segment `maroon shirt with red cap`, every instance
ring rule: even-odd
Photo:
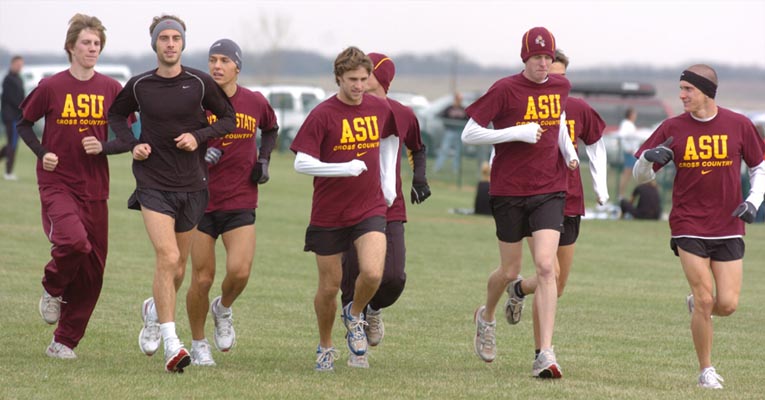
[[[207,145],[222,150],[223,154],[218,163],[212,166],[208,166],[208,181],[209,201],[205,212],[252,209],[257,207],[258,193],[258,186],[250,180],[251,172],[257,160],[258,154],[256,135],[258,127],[262,131],[270,131],[278,124],[274,111],[266,99],[261,93],[251,91],[238,85],[236,93],[229,98],[236,115],[236,129],[220,138],[215,138],[208,141]],[[218,119],[208,111],[208,120],[211,125]]]
[[[316,106],[308,116],[298,132],[290,148],[295,153],[301,152],[327,163],[342,163],[357,159],[365,162],[368,169],[356,177],[314,177],[314,190],[310,224],[319,227],[345,227],[352,226],[370,217],[386,215],[387,207],[382,191],[380,177],[380,139],[396,134],[396,128],[391,109],[387,102],[368,94],[364,94],[361,105],[349,105],[342,102],[335,95]]]
[[[412,109],[391,98],[387,98],[388,102],[392,110],[395,119],[396,127],[399,138],[399,149],[400,151],[402,143],[410,152],[417,152],[422,150],[424,146],[422,140],[418,121]],[[402,181],[400,172],[401,168],[401,151],[397,152],[396,173],[396,188],[397,196],[392,206],[388,208],[387,215],[387,221],[406,221],[406,198],[403,193],[402,186]]]
[[[42,138],[42,146],[50,152],[56,154],[59,160],[54,171],[45,171],[42,167],[42,159],[38,159],[37,166],[38,185],[64,188],[84,200],[107,200],[109,195],[109,170],[106,154],[92,155],[86,154],[82,144],[82,139],[87,136],[93,136],[104,143],[108,138],[107,115],[109,108],[120,91],[122,86],[115,80],[97,72],[89,80],[81,81],[73,77],[68,69],[43,79],[21,104],[24,119],[34,122],[45,116],[45,123]]]
[[[718,106],[718,114],[709,121],[704,122],[696,120],[687,112],[664,121],[635,154],[638,159],[644,151],[658,146],[672,136],[674,141],[668,146],[673,152],[676,171],[673,185],[672,208],[669,218],[672,237],[725,238],[742,236],[745,232],[743,221],[731,214],[743,200],[741,184],[741,159],[750,167],[760,165],[765,155],[765,147],[752,122],[744,116]],[[654,163],[654,171],[662,167]]]
[[[567,191],[567,164],[559,152],[558,141],[561,115],[566,106],[571,85],[566,78],[558,75],[549,75],[545,83],[532,82],[520,73],[498,80],[486,93],[466,109],[468,116],[481,126],[486,127],[492,122],[494,129],[499,129],[536,122],[546,129],[539,141],[533,144],[518,141],[494,144],[496,155],[492,164],[490,194],[494,196],[526,196]]]
[[[598,113],[583,100],[579,98],[569,97],[567,101],[566,110],[566,122],[574,147],[578,149],[578,139],[582,141],[585,145],[592,145],[601,139],[603,131],[606,125]],[[579,168],[572,170],[568,170],[568,189],[566,193],[566,203],[564,211],[564,215],[569,216],[578,216],[585,215],[585,207],[583,195],[583,190],[581,174]]]

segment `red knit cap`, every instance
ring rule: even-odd
[[[555,57],[555,53],[556,45],[554,36],[544,27],[534,27],[525,33],[522,39],[521,59],[524,63],[531,57],[537,55],[549,55],[553,60]]]
[[[395,66],[392,60],[384,54],[378,53],[370,53],[366,55],[371,59],[373,66],[373,73],[376,79],[387,93],[395,74]]]

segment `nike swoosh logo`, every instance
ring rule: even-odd
[[[190,85],[184,85],[183,84],[182,89],[187,89],[191,87]]]
[[[366,152],[359,152],[361,153],[357,152],[356,154],[356,157],[361,157],[367,153],[369,152],[364,151]]]
[[[90,127],[86,127],[84,128],[79,128],[79,132],[83,132],[88,130],[89,128]]]
[[[709,173],[713,171],[711,170],[707,170],[705,171],[701,171],[701,174],[704,175],[708,174]]]
[[[221,145],[225,147],[226,146],[228,146],[234,142],[222,142]]]

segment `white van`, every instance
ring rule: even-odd
[[[324,90],[318,87],[312,86],[288,85],[268,85],[266,86],[250,86],[248,89],[262,93],[266,98],[274,110],[276,115],[279,127],[280,149],[288,148],[308,114],[315,106],[326,98],[326,94]]]
[[[21,77],[24,83],[25,93],[26,95],[39,84],[40,80],[53,75],[64,70],[69,69],[70,64],[42,64],[40,65],[26,65],[22,68]],[[124,86],[132,75],[130,69],[126,65],[116,64],[97,64],[95,70],[116,80],[123,86]]]

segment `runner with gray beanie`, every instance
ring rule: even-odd
[[[227,95],[235,110],[237,117],[237,128],[222,137],[209,140],[206,157],[209,173],[208,187],[210,198],[203,217],[193,235],[191,284],[187,294],[187,310],[192,333],[191,359],[193,365],[208,366],[215,365],[209,344],[205,336],[205,322],[208,308],[214,322],[214,344],[219,351],[227,352],[236,344],[231,307],[247,286],[254,256],[256,241],[255,215],[258,199],[258,185],[269,181],[268,162],[276,141],[278,129],[275,113],[262,93],[248,90],[237,83],[242,64],[242,51],[236,43],[228,39],[220,39],[210,47],[208,62],[209,73]],[[209,294],[215,275],[216,266],[215,247],[218,236],[222,236],[226,251],[226,274],[221,286],[221,294],[210,303]],[[257,145],[257,129],[261,130],[261,141],[259,151]],[[216,116],[208,112],[208,118],[211,123],[216,120]]]

